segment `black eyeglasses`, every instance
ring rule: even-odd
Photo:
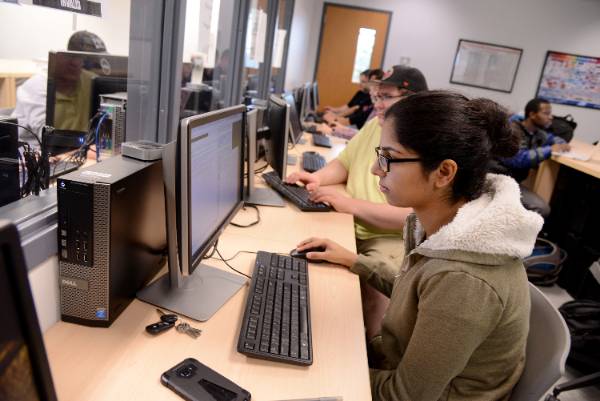
[[[377,156],[378,164],[381,170],[382,170],[386,173],[390,171],[390,163],[401,163],[414,162],[421,161],[421,158],[391,158],[387,155],[382,152],[385,150],[380,147],[376,147],[375,149]]]

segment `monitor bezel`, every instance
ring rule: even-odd
[[[14,299],[21,331],[28,350],[32,374],[40,400],[56,401],[57,398],[38,320],[26,270],[26,265],[19,238],[19,234],[14,225],[5,220],[0,220],[0,268],[5,265],[8,281],[9,290]]]
[[[287,159],[290,117],[290,105],[282,98],[275,95],[270,95],[267,113],[268,115],[268,123],[271,124],[272,102],[278,107],[285,109],[284,116],[283,133],[279,139],[279,147],[275,146],[273,131],[270,128],[269,145],[272,154],[269,157],[268,163],[279,175],[282,180],[287,176]],[[278,163],[274,155],[279,154],[280,163]]]
[[[220,235],[244,204],[244,195],[245,188],[244,184],[245,162],[244,158],[245,152],[246,107],[241,105],[231,107],[189,117],[182,120],[179,141],[179,161],[178,165],[179,171],[178,177],[179,189],[179,209],[178,230],[181,234],[181,245],[179,249],[181,256],[181,269],[183,274],[191,275],[195,269],[201,262],[204,256],[217,240]],[[234,207],[215,231],[210,234],[194,255],[192,249],[190,229],[192,216],[189,208],[191,203],[191,178],[188,173],[191,168],[190,152],[191,148],[191,131],[201,125],[212,123],[217,120],[241,113],[242,119],[239,175],[240,183],[238,201]]]

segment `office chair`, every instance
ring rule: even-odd
[[[570,335],[565,322],[558,311],[538,288],[529,282],[531,299],[530,328],[527,343],[525,368],[521,377],[511,394],[510,401],[526,401],[539,400],[554,384],[564,373],[565,364],[570,348]]]

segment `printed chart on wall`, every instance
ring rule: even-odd
[[[584,56],[548,51],[537,90],[537,97],[541,97],[553,103],[600,109],[600,57]]]
[[[452,83],[511,93],[520,61],[522,53],[522,49],[486,43],[460,39],[455,56],[450,81]]]

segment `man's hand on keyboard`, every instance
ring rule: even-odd
[[[316,176],[314,174],[303,171],[300,171],[292,173],[285,178],[284,182],[288,184],[295,184],[299,182],[303,183],[308,191],[313,191],[317,190],[320,186],[320,179]]]
[[[313,202],[317,202],[327,203],[337,211],[341,213],[346,213],[353,214],[352,203],[352,198],[346,196],[341,192],[335,188],[327,187],[319,187],[315,190],[310,191],[310,198]]]
[[[299,251],[310,248],[321,247],[326,249],[322,252],[308,252],[306,255],[308,260],[314,259],[319,260],[324,260],[333,263],[348,267],[350,267],[356,262],[358,255],[329,239],[319,238],[309,238],[297,244],[296,249]]]

